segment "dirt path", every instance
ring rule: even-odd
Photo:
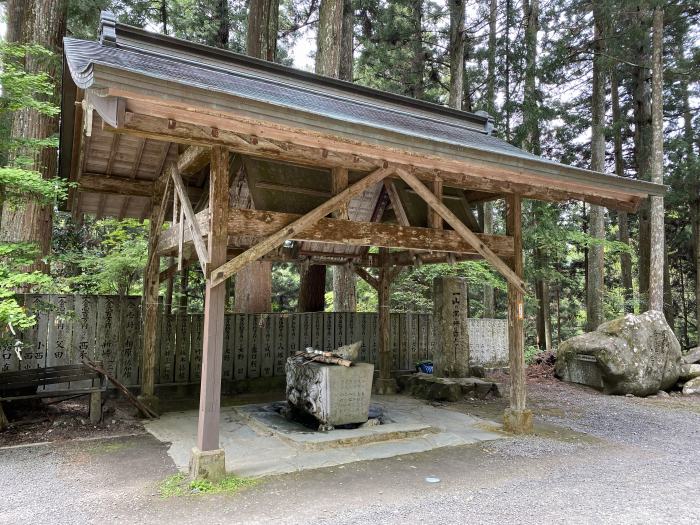
[[[72,442],[57,445],[0,450],[0,492],[4,495],[0,523],[261,523],[506,523],[698,523],[700,508],[700,399],[679,398],[645,399],[604,396],[584,388],[556,383],[530,385],[530,397],[539,424],[536,435],[455,448],[447,448],[427,453],[270,478],[236,495],[196,496],[162,499],[155,492],[159,482],[175,471],[164,445],[145,435],[116,440]],[[467,400],[450,407],[486,416],[499,414],[504,400],[485,402]],[[426,483],[427,475],[441,478],[439,484]]]

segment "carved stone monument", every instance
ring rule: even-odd
[[[467,284],[465,279],[454,277],[438,277],[433,280],[434,324],[434,339],[435,343],[433,359],[434,367],[434,374],[438,377],[470,377],[469,354],[469,337],[467,323]]]
[[[327,429],[340,425],[362,423],[368,420],[374,365],[366,363],[356,363],[349,367],[312,362],[305,362],[299,358],[289,357],[286,363],[286,397],[291,409],[314,417],[320,424],[320,428]]]

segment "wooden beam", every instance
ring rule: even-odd
[[[184,212],[191,238],[204,273],[206,274],[210,260],[208,251],[203,239],[199,226],[180,175],[177,165],[173,164],[170,169],[170,173],[182,207]],[[210,195],[211,193],[211,184],[210,186]],[[228,196],[228,189],[226,193]]]
[[[361,193],[368,187],[381,181],[393,172],[393,168],[386,167],[375,171],[360,180],[339,194],[330,199],[305,215],[299,218],[289,225],[281,229],[234,259],[220,266],[214,272],[213,279],[214,285],[219,285],[229,277],[248,264],[258,259],[279,245],[285,240],[291,238],[296,234],[311,226],[330,213],[337,210],[340,206]]]
[[[342,166],[355,171],[370,171],[387,161],[406,170],[413,169],[418,177],[427,183],[439,176],[447,186],[496,194],[518,194],[522,197],[555,202],[579,200],[623,211],[636,212],[643,199],[641,195],[635,196],[613,189],[609,191],[589,187],[579,182],[561,183],[561,187],[552,187],[552,181],[540,175],[528,173],[521,167],[495,166],[477,160],[442,158],[427,154],[420,155],[399,151],[391,151],[373,146],[318,136],[314,132],[301,133],[297,130],[283,130],[257,122],[253,124],[231,117],[218,117],[202,113],[178,111],[184,118],[215,123],[217,127],[155,116],[159,111],[157,105],[150,105],[148,114],[126,112],[124,127],[119,129],[106,126],[106,130],[194,145],[207,146],[220,143],[239,153],[287,162],[320,167]],[[251,136],[263,137],[277,149],[260,147],[260,138],[251,143]],[[178,112],[172,108],[163,108],[163,112]]]
[[[260,181],[255,184],[255,188],[288,193],[295,193],[315,197],[329,198],[332,194],[331,192],[292,185],[272,183],[264,181]]]
[[[150,197],[154,191],[154,181],[134,180],[125,177],[111,176],[93,173],[84,173],[79,180],[79,191],[104,194]]]
[[[493,193],[477,191],[464,190],[463,193],[466,200],[471,203],[474,204],[496,200],[500,198],[504,198],[502,194]]]
[[[432,208],[466,241],[471,245],[491,264],[503,275],[506,280],[522,293],[525,294],[525,282],[501,259],[487,246],[479,240],[479,237],[462,223],[457,216],[446,207],[415,175],[400,168],[396,168],[396,173],[425,200],[428,205]]]
[[[197,446],[200,451],[212,451],[220,449],[219,440],[220,401],[224,329],[224,311],[226,296],[226,287],[215,284],[205,269],[206,282],[204,312],[202,366],[201,378],[200,399],[197,438]],[[226,261],[227,227],[229,188],[228,180],[229,172],[228,151],[220,147],[214,147],[211,154],[210,177],[210,234],[208,240],[208,249],[213,267],[218,267]]]
[[[483,230],[477,219],[474,215],[472,210],[470,204],[463,195],[460,195],[459,198],[463,208],[465,212],[466,220],[466,226],[475,232],[483,232]]]
[[[380,284],[379,280],[368,272],[363,268],[359,266],[353,265],[352,267],[355,273],[371,286],[373,288],[378,292]]]
[[[285,240],[305,241],[358,246],[372,246],[421,251],[430,251],[475,254],[479,252],[473,245],[467,242],[454,230],[440,230],[383,223],[360,222],[338,219],[324,218],[304,230],[288,236]],[[264,238],[294,223],[302,215],[249,209],[231,208],[228,220],[229,237],[240,237]],[[496,254],[503,257],[511,257],[513,253],[513,240],[507,236],[475,234],[478,241],[486,246]],[[174,226],[162,233],[158,251],[161,255],[169,255],[178,246],[179,228]],[[196,220],[202,236],[208,236],[208,210],[196,214]],[[186,233],[183,241],[191,245],[192,237]],[[340,258],[349,254],[338,254]]]
[[[394,181],[390,180],[384,180],[384,186],[387,192],[398,223],[403,226],[410,226],[410,222],[404,206],[400,198],[398,190]]]

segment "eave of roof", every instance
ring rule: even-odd
[[[103,39],[104,44],[66,39],[66,55],[73,81],[82,88],[95,87],[95,77],[102,70],[125,71],[162,81],[184,84],[192,88],[192,82],[169,73],[173,69],[189,68],[188,75],[205,77],[213,75],[236,75],[236,82],[258,82],[257,87],[278,83],[274,88],[293,93],[295,89],[307,99],[312,96],[325,97],[328,104],[369,107],[371,111],[385,111],[387,116],[396,115],[410,122],[427,122],[429,126],[435,126],[439,132],[430,137],[414,133],[410,129],[392,129],[384,121],[374,122],[375,129],[385,130],[389,127],[394,140],[402,134],[417,136],[451,149],[472,150],[478,152],[491,162],[498,162],[519,169],[528,169],[548,175],[556,174],[591,185],[636,195],[661,195],[666,190],[664,186],[595,172],[561,164],[529,154],[499,139],[486,135],[487,117],[460,111],[305,72],[227,51],[209,47],[115,23],[113,41]],[[346,115],[330,115],[326,120],[338,119],[355,124],[373,125],[352,120]],[[208,86],[205,82],[197,88],[217,91],[217,86]],[[310,108],[296,107],[290,104],[291,109],[313,113]],[[274,106],[268,94],[268,101],[262,96],[262,102]],[[194,57],[200,57],[206,64],[193,61]],[[405,113],[396,112],[396,108],[405,108]]]

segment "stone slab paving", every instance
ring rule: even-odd
[[[227,470],[242,476],[258,477],[340,465],[359,461],[385,458],[426,451],[448,446],[456,446],[503,438],[503,434],[485,430],[485,420],[431,405],[423,401],[404,396],[378,396],[372,398],[372,402],[381,406],[391,422],[381,426],[327,432],[281,432],[273,423],[250,416],[258,408],[262,410],[265,404],[239,407],[225,407],[221,409],[221,445],[225,449]],[[170,443],[169,454],[179,469],[187,470],[191,451],[196,439],[198,410],[162,414],[160,419],[146,423],[146,429],[160,441]]]

